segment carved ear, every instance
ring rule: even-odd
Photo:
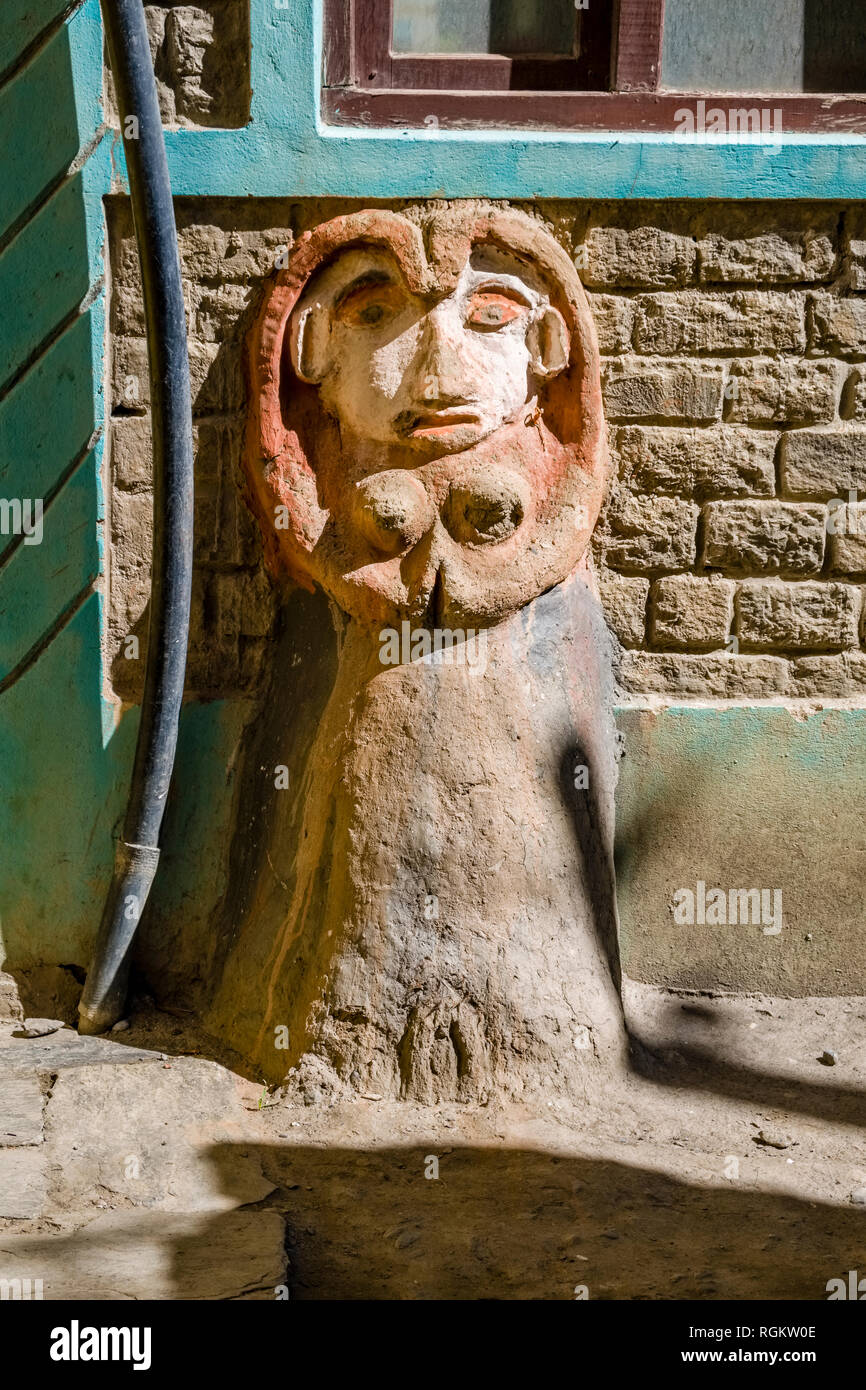
[[[564,318],[554,306],[548,305],[532,323],[527,336],[527,345],[530,353],[532,370],[539,377],[552,377],[560,373],[568,366],[570,351],[570,336]]]
[[[330,363],[330,317],[327,304],[314,300],[298,307],[292,317],[290,325],[290,348],[292,363],[297,376],[309,384],[319,384],[327,373]]]

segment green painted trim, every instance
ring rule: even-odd
[[[24,368],[94,293],[103,280],[104,222],[102,198],[106,190],[109,159],[106,140],[81,170],[57,189],[0,254],[0,302],[4,306],[0,322],[0,391],[8,389]]]
[[[113,833],[124,808],[135,735],[135,718],[123,722],[108,745],[104,744],[100,707],[101,621],[99,595],[92,595],[26,674],[0,697],[0,762],[4,783],[0,806],[0,843],[3,847],[3,870],[0,881],[0,959],[13,966],[43,962],[87,965],[113,861]]]
[[[87,961],[113,859],[113,828],[122,811],[134,745],[104,693],[102,669],[103,599],[95,588],[104,571],[103,396],[105,326],[103,200],[111,185],[111,139],[102,137],[102,46],[99,0],[87,0],[54,29],[69,0],[3,0],[0,22],[0,65],[19,65],[0,93],[0,127],[9,156],[0,207],[5,238],[0,248],[0,492],[6,501],[43,498],[43,540],[38,546],[0,535],[0,678],[9,680],[0,697],[0,954],[17,963]]]
[[[100,574],[100,527],[103,517],[94,453],[86,457],[52,503],[43,512],[40,542],[24,538],[0,572],[0,684],[40,645],[61,614],[68,610],[78,596],[91,587]],[[28,594],[29,601],[22,604],[21,595]]]

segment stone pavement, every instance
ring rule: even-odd
[[[68,1025],[29,1039],[19,1021],[0,1024],[0,1280],[41,1280],[45,1299],[527,1299],[826,1299],[828,1281],[866,1270],[866,1000],[682,996],[629,984],[628,1012],[639,1068],[618,1093],[551,1100],[544,1114],[515,1105],[421,1107],[378,1100],[291,1107],[259,1082],[195,1053],[206,1041],[152,1009],[134,1015],[129,1030],[104,1038],[80,1038]]]

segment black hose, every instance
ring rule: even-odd
[[[79,1032],[102,1033],[120,1018],[125,1003],[132,943],[157,868],[159,835],[174,763],[186,661],[193,557],[193,463],[191,403],[185,317],[176,229],[160,114],[142,0],[102,0],[102,9],[121,124],[142,276],[151,386],[154,492],[152,571],[146,668],[136,752],[128,801],[113,876],[79,1010]]]

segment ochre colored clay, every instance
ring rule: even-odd
[[[272,574],[323,590],[333,601],[340,650],[335,681],[294,797],[303,797],[303,815],[276,812],[268,829],[267,864],[236,935],[212,1009],[213,1023],[272,1080],[284,1079],[310,1099],[358,1091],[431,1102],[573,1091],[621,1060],[623,1051],[610,850],[615,769],[607,632],[593,594],[585,552],[606,486],[607,460],[596,342],[587,303],[571,261],[541,224],[522,214],[457,206],[416,222],[375,209],[338,218],[303,238],[267,293],[250,343],[250,410],[245,467]]]

